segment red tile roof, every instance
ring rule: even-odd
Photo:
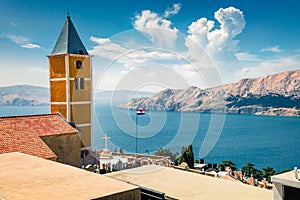
[[[41,138],[43,136],[58,135],[74,133],[77,133],[78,131],[65,121],[63,117],[59,114],[47,114],[43,115],[18,116],[8,117],[0,117],[0,154],[4,153],[13,152],[19,152],[28,154],[44,158],[52,158],[52,159],[57,157],[47,145],[46,145]]]

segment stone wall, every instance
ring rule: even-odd
[[[78,167],[80,166],[80,161],[81,141],[78,133],[72,133],[70,134],[58,135],[44,136],[40,138],[47,144],[47,145],[57,156],[57,157],[56,161],[62,163]]]
[[[123,192],[117,193],[111,194],[113,195],[97,198],[92,199],[94,200],[121,200],[119,199],[141,200],[141,195],[140,190],[138,187],[137,189],[129,190]]]

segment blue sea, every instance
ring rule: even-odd
[[[134,110],[127,110],[121,109],[105,104],[96,103],[94,107],[93,127],[93,149],[103,149],[105,143],[102,138],[106,133],[110,138],[108,145],[111,150],[122,148],[124,152],[135,152],[137,143],[138,153],[153,153],[160,148],[168,148],[175,152],[181,152],[182,146],[193,145],[195,159],[201,158],[205,159],[207,163],[219,163],[225,160],[231,160],[240,168],[249,162],[254,163],[257,169],[261,169],[267,166],[273,167],[276,171],[280,171],[284,169],[291,169],[296,166],[300,167],[300,152],[299,148],[300,124],[300,117],[259,116],[251,115],[233,115],[186,113],[155,111],[147,111],[145,115],[140,116],[136,119],[136,115]],[[49,106],[2,106],[0,109],[0,116],[39,114],[49,113]],[[136,144],[136,133],[138,139]],[[138,126],[135,125],[138,119]]]

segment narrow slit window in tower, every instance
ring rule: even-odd
[[[84,88],[84,78],[75,78],[74,81],[75,89],[78,90],[83,90]]]

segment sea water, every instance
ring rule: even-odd
[[[300,166],[300,154],[298,140],[300,133],[300,117],[265,116],[245,115],[231,115],[188,113],[158,111],[147,111],[146,114],[136,117],[135,110],[124,110],[108,104],[96,104],[93,108],[93,136],[92,141],[93,149],[100,149],[104,148],[104,140],[101,138],[106,134],[111,138],[107,146],[112,150],[121,148],[125,152],[136,152],[145,154],[154,152],[161,148],[168,148],[175,152],[180,152],[183,146],[193,145],[193,151],[196,159],[203,158],[208,163],[219,163],[225,160],[231,160],[240,168],[250,162],[254,164],[256,168],[261,169],[267,166],[273,167],[277,171],[285,169],[292,169],[296,166]],[[0,116],[38,114],[49,113],[49,106],[0,106]]]

